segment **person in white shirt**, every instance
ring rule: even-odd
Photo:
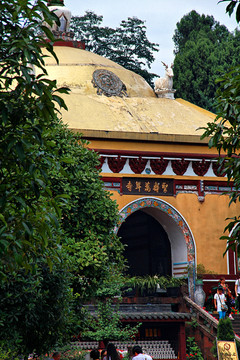
[[[152,357],[150,355],[144,354],[141,347],[137,345],[133,347],[132,351],[134,356],[133,356],[132,360],[152,360]]]
[[[223,287],[221,286],[219,286],[217,290],[217,292],[214,296],[214,305],[216,309],[219,314],[219,320],[222,319],[224,319],[226,314],[226,311],[223,311],[222,308],[222,304],[225,304],[226,300],[226,298],[224,294],[223,293]]]

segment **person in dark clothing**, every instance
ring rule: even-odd
[[[114,344],[110,343],[107,346],[107,360],[120,360],[120,356]]]
[[[95,360],[99,360],[100,356],[100,354],[98,350],[97,349],[93,349],[90,353],[90,355],[91,359]]]

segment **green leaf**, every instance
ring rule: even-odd
[[[16,152],[20,159],[21,160],[23,160],[25,157],[24,148],[21,142],[18,142],[15,146],[15,148]]]
[[[29,223],[31,222],[22,222],[22,224],[27,234],[30,236],[33,234],[33,229],[31,224]]]

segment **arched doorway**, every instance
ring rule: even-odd
[[[121,234],[119,231],[121,227],[131,215],[140,210],[145,213],[153,217],[162,227],[165,231],[168,237],[171,250],[171,260],[172,276],[179,277],[188,271],[189,287],[189,294],[192,298],[195,290],[196,258],[195,243],[191,230],[183,216],[171,205],[165,201],[161,199],[153,197],[147,197],[145,198],[140,198],[129,203],[120,210],[120,220],[115,229],[116,233]]]
[[[127,245],[125,249],[125,258],[127,259],[128,267],[128,273],[132,276],[156,275],[157,274],[161,276],[172,275],[171,248],[167,233],[159,222],[152,216],[141,210],[138,210],[129,216],[122,225],[118,231],[118,235],[124,245]]]

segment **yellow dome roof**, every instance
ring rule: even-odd
[[[54,50],[59,60],[59,66],[53,57],[48,57],[45,61],[48,74],[51,79],[56,79],[58,87],[65,86],[71,89],[70,95],[61,95],[68,107],[68,111],[62,110],[62,119],[72,129],[81,132],[87,137],[134,139],[161,141],[170,141],[199,142],[202,131],[197,129],[205,126],[214,119],[215,115],[188,102],[181,99],[174,100],[157,97],[152,89],[142,77],[126,69],[110,60],[93,53],[80,49],[64,46],[55,46]],[[108,96],[97,93],[97,89],[92,82],[94,71],[102,69],[114,74],[126,87],[127,96]]]
[[[63,46],[55,46],[54,49],[59,61],[59,65],[57,65],[56,61],[53,57],[49,57],[45,60],[49,76],[53,79],[57,79],[58,86],[67,86],[72,89],[76,90],[80,93],[85,95],[96,94],[96,88],[92,85],[93,72],[98,69],[104,69],[112,72],[119,77],[126,87],[128,96],[131,97],[156,97],[155,93],[142,77],[110,60],[98,55],[85,50]]]

